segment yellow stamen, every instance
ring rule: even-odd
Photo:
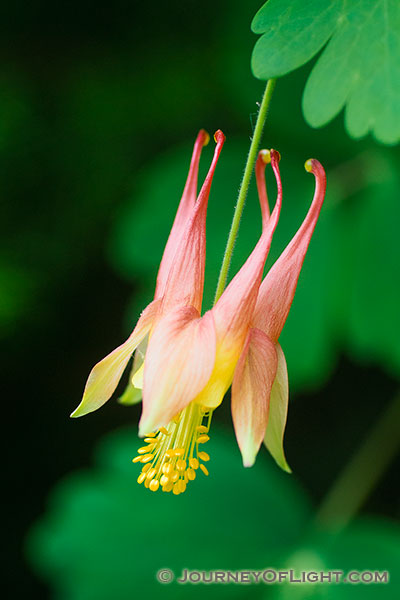
[[[149,480],[153,479],[153,478],[156,473],[156,469],[153,468],[149,470],[146,475],[146,478],[151,479]]]
[[[165,475],[162,475],[161,479],[160,480],[160,484],[162,487],[166,486],[169,482],[169,478]]]
[[[145,454],[151,452],[155,446],[155,444],[153,444],[151,445],[142,447],[137,450],[138,454]]]
[[[150,481],[149,488],[152,491],[157,491],[159,487],[160,481],[156,479],[153,479]]]
[[[154,458],[154,455],[152,454],[146,454],[141,458],[141,462],[144,463],[146,463],[150,461]]]
[[[172,471],[170,475],[170,478],[172,482],[176,482],[179,478],[180,474],[179,475],[178,471]]]
[[[210,457],[206,452],[202,451],[198,453],[198,457],[202,460],[206,462],[210,460]]]
[[[172,419],[166,427],[162,427],[157,431],[146,434],[145,442],[149,445],[141,447],[138,451],[138,456],[134,458],[132,462],[139,462],[143,464],[141,473],[138,478],[138,483],[144,483],[145,487],[153,491],[161,490],[168,493],[172,491],[175,496],[185,492],[188,483],[196,479],[196,471],[199,467],[205,475],[208,475],[208,469],[198,461],[207,461],[211,458],[205,451],[199,451],[199,444],[204,444],[210,439],[208,433],[210,427],[212,412],[209,408],[192,402],[188,406]]]
[[[170,475],[174,469],[174,465],[170,462],[171,463],[165,463],[162,468],[162,472],[167,475]]]
[[[188,479],[192,481],[193,480],[196,478],[196,473],[194,469],[189,468],[186,472]]]
[[[206,467],[202,464],[200,464],[200,468],[205,475],[208,476],[209,474],[209,472]]]

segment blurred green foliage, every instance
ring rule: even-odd
[[[398,598],[399,586],[396,564],[400,557],[400,531],[391,524],[376,520],[356,523],[342,534],[334,534],[313,529],[309,502],[294,478],[282,473],[264,453],[252,469],[243,469],[237,447],[221,428],[212,427],[210,475],[207,479],[200,474],[183,495],[178,497],[160,492],[154,493],[135,483],[137,467],[130,462],[136,435],[134,430],[119,431],[105,438],[96,451],[96,468],[71,475],[58,485],[51,497],[47,514],[33,528],[27,542],[29,560],[36,570],[52,584],[56,598],[68,600],[129,600],[146,597],[169,598],[202,598],[206,592],[209,598],[314,598],[318,599],[355,598],[376,598],[377,588],[380,598]],[[178,578],[183,570],[262,570],[266,568],[304,570],[390,570],[392,577],[390,585],[270,585],[180,585],[174,582],[164,586],[157,581],[156,572],[163,568],[170,568]]]
[[[314,0],[306,2],[299,0],[269,0],[255,15],[252,25],[253,31],[262,35],[255,45],[252,60],[253,73],[260,78],[281,77],[309,61],[326,45],[312,71],[305,88],[303,99],[303,109],[306,120],[314,127],[325,125],[346,106],[346,129],[353,138],[360,138],[371,132],[382,143],[395,144],[400,140],[400,6],[397,0],[357,0],[349,3],[343,0]]]

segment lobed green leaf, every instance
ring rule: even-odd
[[[303,112],[306,120],[312,127],[320,127],[329,122],[345,107],[345,127],[351,137],[358,139],[371,132],[376,139],[386,144],[396,144],[400,139],[400,3],[395,0],[356,0],[352,2],[341,0],[328,0],[307,2],[280,0],[269,0],[255,16],[252,26],[254,32],[263,34],[255,46],[252,58],[253,73],[260,79],[283,76],[309,61],[327,44],[309,76],[303,95]]]

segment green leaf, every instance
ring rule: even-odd
[[[261,79],[280,77],[298,68],[310,60],[322,47],[332,34],[332,30],[340,15],[341,0],[313,0],[306,2],[302,0],[269,0],[258,12],[255,16],[252,23],[252,31],[257,34],[264,34],[257,42],[254,49],[252,60],[252,66],[255,76]]]
[[[306,63],[328,42],[312,71],[306,85],[303,97],[303,112],[308,123],[315,128],[330,122],[345,106],[345,124],[349,135],[357,139],[371,133],[380,141],[387,144],[396,144],[400,139],[400,3],[395,0],[357,0],[351,3],[340,0],[317,0],[305,3],[300,1],[270,0],[255,16],[252,26],[254,33],[264,33],[255,46],[252,59],[252,66],[255,76],[262,79],[280,77]]]
[[[233,438],[216,426],[211,427],[209,478],[200,474],[188,487],[186,492],[178,497],[160,492],[154,493],[137,484],[138,467],[130,461],[140,443],[133,429],[117,432],[104,439],[97,453],[95,468],[69,477],[58,486],[52,495],[47,513],[33,529],[29,537],[27,547],[29,561],[37,572],[49,582],[56,597],[71,600],[131,600],[135,598],[204,598],[205,586],[162,585],[155,579],[158,569],[169,568],[178,576],[184,568],[196,570],[263,568],[276,552],[286,552],[299,537],[309,517],[309,505],[295,480],[280,471],[264,450],[252,469],[242,468],[240,453]],[[207,585],[207,598],[247,598],[249,586]],[[255,597],[260,597],[259,586],[254,586]]]

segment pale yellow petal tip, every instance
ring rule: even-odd
[[[243,466],[243,467],[248,468],[252,467],[254,466],[259,449],[257,448],[252,444],[245,444],[244,447],[242,445],[241,451]]]
[[[271,161],[271,154],[270,150],[266,149],[262,149],[261,151],[260,149],[259,155],[264,163],[265,164],[269,164]]]
[[[158,427],[154,427],[154,423],[150,419],[146,419],[148,420],[144,422],[142,418],[139,422],[138,437],[142,438],[146,437],[149,431],[153,431],[157,429],[158,429]]]
[[[122,395],[122,396],[117,399],[117,401],[120,405],[127,406],[131,406],[139,403],[142,399],[142,389],[137,389],[133,387],[128,386],[128,387]]]
[[[82,411],[82,408],[80,404],[70,415],[70,418],[77,418],[84,415],[86,413]]]
[[[125,392],[122,396],[117,399],[117,403],[123,406],[130,406],[135,404],[135,402],[132,402],[130,398],[130,395]]]
[[[92,406],[86,401],[82,400],[81,402],[75,410],[70,414],[70,418],[77,418],[93,412],[93,411],[97,409]]]
[[[279,461],[280,462],[276,461],[279,467],[284,471],[289,474],[292,474],[292,471],[285,459],[284,457],[283,460]]]
[[[305,162],[304,167],[307,172],[312,172],[313,166],[313,159],[309,159]]]

